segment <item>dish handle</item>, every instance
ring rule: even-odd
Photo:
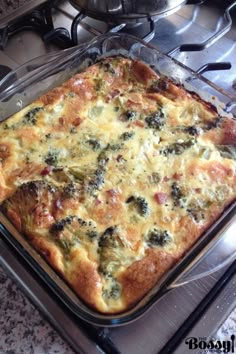
[[[69,61],[73,57],[80,54],[80,52],[84,50],[85,46],[82,44],[75,47],[65,49],[59,52],[54,52],[34,58],[31,60],[19,66],[15,69],[9,72],[0,82],[0,100],[6,100],[10,97],[16,93],[20,92],[22,88],[31,84],[37,80],[37,75],[42,81],[43,77],[44,72],[46,77],[50,68],[54,68],[55,73],[57,69],[59,70],[64,63]]]
[[[236,244],[235,240],[236,226],[236,220],[235,217],[233,221],[225,231],[223,235],[215,242],[214,239],[207,246],[205,250],[196,257],[172,283],[168,286],[168,290],[170,290],[187,284],[193,281],[195,281],[207,276],[209,276],[216,272],[217,272],[226,267],[233,262],[236,258]]]

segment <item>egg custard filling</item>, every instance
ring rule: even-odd
[[[3,211],[18,230],[65,280],[84,302],[101,313],[110,314],[119,313],[126,310],[138,302],[184,255],[236,197],[236,120],[220,115],[214,106],[167,78],[159,75],[142,62],[120,57],[110,57],[98,62],[47,93],[16,114],[0,124],[0,199]]]

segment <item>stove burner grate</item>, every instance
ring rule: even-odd
[[[77,16],[73,20],[71,27],[71,33],[66,29],[61,27],[57,28],[54,28],[52,12],[53,8],[57,6],[58,0],[40,0],[36,6],[28,13],[22,15],[22,16],[14,18],[10,23],[1,28],[1,21],[0,24],[0,49],[2,50],[6,47],[8,39],[15,34],[23,30],[32,30],[40,34],[43,40],[47,43],[52,43],[63,49],[71,47],[78,44],[77,28],[80,26],[95,36],[102,34],[102,33],[92,26],[83,21],[88,15],[83,11],[79,12]],[[140,37],[147,42],[151,41],[155,34],[155,22],[158,21],[159,17],[146,16],[143,22],[112,24],[109,25],[108,31],[115,32],[122,30],[124,32],[132,32],[133,28],[146,24],[146,32]],[[203,3],[207,0],[188,0],[187,4],[195,5]],[[31,3],[29,0],[22,0],[25,2]],[[136,34],[134,30],[134,35]]]
[[[12,13],[12,12],[17,10],[19,6],[19,0],[0,0],[0,19]],[[32,0],[21,0],[20,2],[20,6],[25,5],[23,4],[28,3]]]
[[[0,49],[4,49],[9,38],[15,34],[23,30],[33,30],[40,34],[43,40],[47,43],[52,43],[63,49],[78,45],[78,27],[80,26],[94,36],[97,36],[103,34],[102,32],[85,22],[87,15],[83,10],[76,15],[72,22],[70,34],[67,29],[62,27],[54,28],[53,18],[52,13],[53,9],[57,4],[59,0],[51,0],[42,4],[25,16],[18,18],[12,23],[0,30]],[[205,49],[212,45],[220,38],[229,31],[232,26],[231,12],[236,6],[236,1],[235,1],[226,8],[223,17],[225,25],[214,33],[211,37],[201,43],[186,43],[171,49],[167,54],[171,56],[178,52],[200,51]],[[154,36],[158,19],[151,17],[147,17],[143,23],[125,23],[117,25],[110,25],[107,31],[114,32],[128,32],[136,36],[137,35],[147,42],[151,41]],[[186,5],[199,5],[205,2],[207,0],[188,0]]]
[[[95,26],[90,24],[85,20],[90,19],[84,11],[79,12],[76,16],[72,18],[72,22],[70,30],[63,27],[54,28],[53,11],[61,9],[58,6],[58,0],[38,0],[37,5],[33,10],[21,17],[16,19],[6,27],[2,28],[0,22],[0,49],[4,49],[10,37],[23,30],[30,30],[35,31],[41,35],[42,40],[46,43],[52,43],[63,49],[77,45],[79,40],[78,32],[79,28],[83,28],[93,36],[97,36],[109,32],[118,32],[129,33],[141,38],[147,42],[151,41],[158,31],[158,22],[154,17],[147,18],[145,22],[137,23],[128,23],[108,25],[107,30],[103,32]],[[172,56],[179,52],[201,51],[211,46],[232,28],[232,12],[236,7],[236,2],[231,0],[229,5],[229,1],[223,6],[224,10],[223,16],[220,17],[216,25],[216,29],[212,36],[203,42],[199,43],[188,43],[182,44],[168,51],[168,55]],[[201,69],[201,73],[212,70],[226,70],[230,69],[230,63],[220,62],[222,63],[209,63],[204,65]],[[187,25],[188,26],[193,22],[198,13],[201,4],[206,2],[206,0],[188,0],[186,5],[195,5],[193,13],[193,17]]]
[[[232,26],[232,20],[231,13],[236,7],[236,1],[233,2],[233,3],[226,8],[224,14],[223,18],[224,18],[225,25],[217,31],[210,37],[208,39],[201,43],[195,43],[183,44],[179,46],[176,47],[167,53],[171,56],[177,52],[201,51],[211,46],[212,45],[230,30]],[[217,28],[220,22],[222,18],[220,18],[217,24]]]
[[[0,24],[0,49],[2,50],[6,47],[8,39],[12,36],[19,32],[23,30],[31,30],[36,32],[40,34],[43,40],[45,40],[46,36],[53,32],[51,40],[53,43],[62,48],[67,48],[72,45],[69,32],[63,28],[59,28],[55,29],[53,24],[52,11],[58,0],[50,0],[32,9],[29,13],[27,12],[22,16],[16,18],[8,24],[1,27],[1,21]]]
[[[49,0],[38,6],[29,13],[20,18],[19,18],[4,28],[0,29],[0,49],[4,49],[7,44],[8,38],[23,30],[30,30],[35,31],[41,35],[42,40],[46,43],[52,43],[63,49],[78,45],[78,30],[80,26],[95,37],[104,33],[100,30],[86,22],[87,16],[84,11],[79,12],[73,19],[70,31],[68,29],[61,27],[55,28],[53,21],[53,13],[54,9],[57,9],[58,0]],[[236,8],[236,0],[224,9],[224,14],[219,20],[217,24],[215,33],[208,39],[201,43],[190,43],[182,44],[170,50],[167,54],[171,56],[179,52],[197,51],[201,51],[212,45],[225,34],[229,31],[232,26],[231,12]],[[147,42],[151,41],[158,30],[158,22],[155,18],[149,17],[145,23],[126,23],[115,25],[109,25],[106,32],[123,32],[132,34],[141,38]],[[230,68],[230,63],[211,63],[206,65],[202,68],[201,72],[212,70],[225,70]],[[205,2],[207,0],[189,0],[186,5],[196,5],[194,10],[199,11],[199,5]],[[220,26],[220,22],[223,18],[224,27]],[[193,11],[193,18],[195,15],[195,11]]]

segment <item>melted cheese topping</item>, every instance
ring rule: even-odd
[[[235,148],[236,126],[235,121],[220,116],[214,107],[167,79],[160,77],[143,63],[122,58],[109,58],[88,68],[85,72],[75,75],[61,86],[54,89],[0,125],[0,199],[3,203],[3,209],[15,225],[46,258],[49,262],[67,281],[83,300],[99,311],[105,313],[121,312],[134,304],[146,294],[172,265],[177,262],[236,196],[236,167]]]

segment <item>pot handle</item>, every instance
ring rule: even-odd
[[[236,228],[236,220],[235,218],[221,237],[215,243],[214,238],[208,245],[206,250],[202,253],[188,265],[184,271],[171,283],[167,290],[170,290],[187,284],[193,281],[195,281],[219,271],[236,260],[236,244],[235,240]]]

